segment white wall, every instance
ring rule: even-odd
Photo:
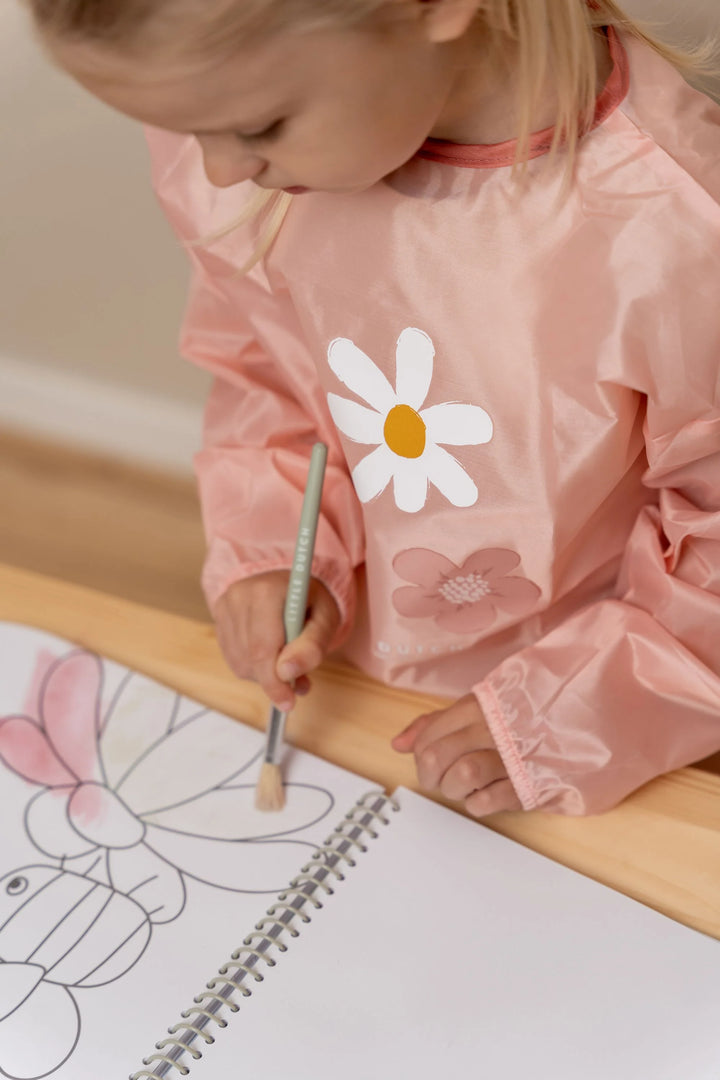
[[[149,184],[147,154],[141,128],[103,106],[49,65],[31,35],[18,0],[1,0],[0,17],[0,424],[23,428],[155,464],[186,469],[199,438],[199,414],[207,383],[206,377],[178,357],[176,343],[186,286],[186,259],[157,206]]]
[[[9,422],[77,439],[84,433],[88,442],[165,463],[187,464],[197,433],[197,419],[206,384],[205,378],[177,357],[176,340],[186,281],[186,262],[155,204],[149,185],[145,146],[139,127],[102,106],[49,65],[32,39],[19,0],[2,0],[0,7],[0,311],[0,424]],[[694,38],[712,26],[720,33],[720,0],[626,0],[629,10],[644,17],[659,16],[677,37],[686,31]]]
[[[0,12],[0,116],[2,168],[0,172],[1,285],[0,351],[19,357],[52,362],[124,384],[162,390],[179,398],[193,396],[195,383],[174,360],[177,321],[185,287],[185,259],[158,210],[149,187],[146,149],[140,127],[106,108],[49,65],[31,37],[18,0],[4,0]]]

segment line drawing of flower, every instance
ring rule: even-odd
[[[0,1075],[18,1080],[37,1080],[57,1070],[72,1056],[81,1034],[81,1014],[74,996],[119,979],[143,957],[155,926],[180,918],[186,906],[186,877],[227,891],[276,894],[297,866],[299,849],[317,849],[309,840],[287,837],[321,821],[335,804],[331,792],[310,784],[288,784],[288,803],[279,828],[254,808],[254,787],[243,774],[262,756],[262,737],[136,673],[127,672],[109,702],[103,705],[104,666],[99,656],[75,649],[60,658],[39,657],[37,708],[0,718],[0,764],[37,788],[25,806],[24,829],[33,846],[51,862],[20,867],[0,876]],[[28,1027],[42,1030],[49,1012],[56,1020],[53,1039],[38,1040],[31,1053],[22,1034]],[[222,729],[231,724],[234,750],[229,755]]]
[[[459,446],[480,445],[489,442],[493,433],[493,423],[487,412],[479,406],[457,402],[447,402],[421,409],[428,394],[433,374],[435,351],[432,339],[423,331],[409,326],[400,333],[396,348],[396,385],[395,390],[375,363],[349,339],[339,338],[332,341],[328,350],[328,365],[342,383],[367,402],[367,407],[332,392],[326,396],[333,420],[340,431],[355,442],[377,446],[352,469],[352,479],[359,498],[364,503],[382,494],[392,478],[395,503],[403,512],[416,513],[425,505],[429,484],[434,485],[453,506],[471,507],[478,499],[478,488],[457,460],[439,444]]]
[[[399,576],[414,584],[397,588],[392,595],[392,602],[399,614],[412,618],[433,618],[438,627],[455,633],[477,633],[485,630],[497,620],[499,611],[516,617],[532,610],[541,594],[540,588],[529,579],[509,573],[520,564],[520,555],[508,549],[496,548],[476,550],[459,566],[445,556],[429,549],[415,548],[400,552],[393,560],[393,568]]]

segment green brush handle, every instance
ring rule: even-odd
[[[304,626],[313,555],[319,515],[321,498],[327,455],[327,446],[319,441],[314,445],[311,456],[292,566],[290,574],[283,615],[286,641],[290,642],[300,634]]]

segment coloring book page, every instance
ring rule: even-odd
[[[720,942],[682,926],[645,906],[545,858],[416,793],[401,789],[393,793],[396,811],[385,809],[386,825],[373,823],[376,833],[335,891],[293,941],[287,956],[229,1019],[228,1027],[196,1062],[186,1058],[192,1080],[230,1080],[236,1076],[304,1080],[683,1080],[720,1079]]]
[[[0,624],[0,1074],[15,1080],[91,1080],[126,1077],[248,933],[274,898],[311,858],[346,809],[369,790],[369,782],[300,751],[289,751],[285,770],[287,805],[282,813],[261,813],[254,808],[254,792],[265,744],[262,733],[208,709],[143,676],[50,635],[18,625]]]

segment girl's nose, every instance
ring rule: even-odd
[[[205,173],[210,183],[217,187],[229,187],[257,176],[264,169],[266,162],[246,149],[240,141],[231,136],[219,138],[198,136],[203,156]]]

